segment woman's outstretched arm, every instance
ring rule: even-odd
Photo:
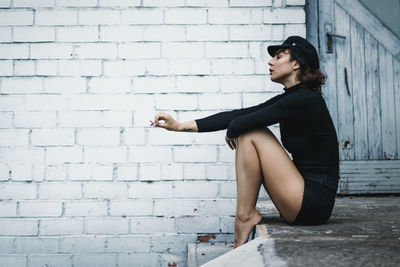
[[[159,127],[166,129],[170,131],[175,131],[194,132],[198,132],[198,128],[196,123],[194,120],[185,122],[179,122],[174,119],[171,115],[164,113],[157,113],[155,116],[154,121],[149,121],[151,122],[150,126],[154,126]]]

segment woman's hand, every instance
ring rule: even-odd
[[[236,149],[237,144],[238,142],[237,138],[230,138],[226,136],[225,137],[226,143],[227,143],[229,147],[233,150]]]
[[[151,123],[150,126],[160,127],[170,131],[178,131],[179,129],[179,122],[172,118],[172,116],[168,114],[159,112],[155,115],[154,122],[150,120]]]

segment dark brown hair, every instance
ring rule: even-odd
[[[318,92],[320,94],[322,94],[321,88],[324,83],[325,83],[326,79],[325,75],[319,70],[321,69],[312,69],[307,66],[303,60],[299,57],[290,49],[288,49],[290,55],[290,59],[291,61],[295,60],[299,63],[300,67],[300,70],[297,75],[297,79],[303,84]]]

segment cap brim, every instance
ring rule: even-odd
[[[283,48],[290,48],[290,46],[282,45],[270,45],[272,46],[268,46],[267,49],[268,53],[273,57],[274,57],[277,51]]]

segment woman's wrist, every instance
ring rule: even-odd
[[[192,121],[183,122],[179,123],[178,121],[177,131],[190,132],[196,132],[198,131],[196,122],[194,120]]]

